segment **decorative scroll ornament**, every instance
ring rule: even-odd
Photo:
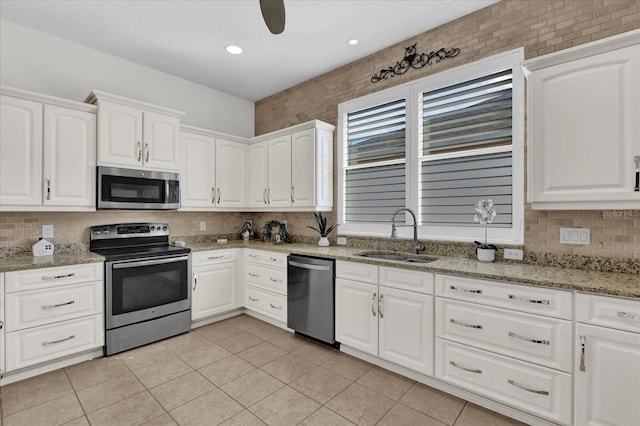
[[[381,69],[379,73],[371,77],[371,82],[374,83],[393,77],[396,75],[401,75],[408,71],[410,68],[419,69],[427,65],[432,65],[434,62],[437,63],[446,58],[456,57],[460,52],[460,48],[452,48],[446,51],[444,48],[428,53],[416,54],[416,43],[411,46],[405,48],[405,57],[394,65],[387,68]]]

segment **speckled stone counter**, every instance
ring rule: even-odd
[[[218,244],[214,242],[200,242],[186,244],[194,251],[211,250],[238,247],[250,248],[278,252],[324,257],[364,263],[463,276],[483,278],[507,282],[520,283],[624,297],[640,298],[640,275],[609,272],[601,272],[502,262],[486,263],[480,262],[475,259],[450,257],[441,257],[428,264],[407,263],[359,257],[357,253],[371,252],[371,250],[339,246],[323,247],[301,244],[288,244],[278,245],[274,243],[231,241],[227,244]]]
[[[98,262],[104,262],[104,257],[88,251],[79,251],[79,252],[55,254],[52,256],[47,256],[35,257],[30,254],[19,254],[12,256],[0,257],[0,272],[6,272],[32,269],[53,267]]]

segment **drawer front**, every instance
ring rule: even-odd
[[[246,289],[246,302],[247,308],[256,312],[273,318],[284,323],[287,323],[287,301],[286,296],[275,294],[255,287],[247,286]]]
[[[245,260],[251,262],[260,263],[266,265],[277,267],[286,268],[287,266],[287,254],[281,253],[271,252],[259,250],[245,249]]]
[[[434,275],[433,273],[409,270],[399,268],[383,267],[379,267],[379,275],[380,285],[403,290],[407,290],[427,294],[433,294],[434,290]]]
[[[436,301],[436,336],[531,362],[566,371],[571,371],[572,349],[571,338],[572,323],[568,321],[517,313],[511,311],[439,298]]]
[[[379,277],[378,274],[378,266],[367,264],[354,262],[340,261],[336,261],[336,277],[346,279],[368,283],[377,285]]]
[[[479,279],[437,274],[435,278],[437,295],[449,298],[516,310],[520,312],[525,312],[571,320],[572,316],[572,292],[507,283]]]
[[[223,250],[214,250],[199,252],[192,253],[192,266],[200,266],[225,262],[231,261],[235,261],[237,257],[237,250],[233,249],[227,249]]]
[[[245,284],[250,285],[279,293],[283,295],[287,295],[287,270],[285,269],[268,267],[252,263],[245,263]]]
[[[92,316],[14,332],[6,334],[6,365],[7,371],[15,370],[99,347],[103,345],[103,315],[94,315]]]
[[[5,278],[5,289],[6,293],[47,288],[54,286],[80,283],[101,280],[103,280],[104,263],[94,263],[50,268],[34,269],[22,271],[7,272]]]
[[[640,333],[640,300],[632,300],[610,297],[578,293],[576,296],[576,317],[577,321],[595,325],[613,328],[625,331]]]
[[[103,310],[103,302],[104,286],[102,281],[93,281],[95,282],[63,286],[40,290],[13,293],[6,295],[6,331],[10,332],[60,321],[96,314],[101,314]]]
[[[442,380],[467,389],[479,394],[562,424],[571,424],[572,379],[570,374],[553,370],[442,340],[436,338],[436,352],[435,375]]]

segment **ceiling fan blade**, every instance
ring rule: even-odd
[[[270,32],[274,34],[279,34],[284,31],[285,23],[285,15],[284,0],[260,0],[260,6],[263,18]]]

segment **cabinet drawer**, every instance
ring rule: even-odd
[[[103,313],[103,302],[104,286],[102,281],[95,281],[90,283],[85,283],[24,292],[19,292],[6,295],[6,330],[9,332],[89,315]]]
[[[249,249],[245,249],[245,260],[251,262],[259,263],[272,266],[286,268],[287,266],[287,254],[279,253],[257,250]]]
[[[449,342],[436,338],[436,357],[435,376],[445,381],[470,390],[484,396],[507,404],[562,424],[571,424],[572,379],[570,374],[557,371]]]
[[[572,292],[486,280],[437,274],[435,278],[437,295],[449,298],[516,310],[520,312],[526,312],[572,320]]]
[[[436,301],[436,336],[450,340],[499,353],[565,371],[571,371],[571,337],[572,323],[567,321],[509,311],[439,298]]]
[[[99,347],[103,345],[103,316],[99,314],[82,318],[14,332],[6,333],[6,365],[7,371],[11,371]]]
[[[378,284],[379,275],[378,274],[378,266],[362,263],[343,261],[336,261],[336,277],[368,283],[374,284]]]
[[[246,289],[246,300],[247,308],[254,311],[273,318],[284,323],[287,323],[287,301],[286,296],[276,294],[255,287],[247,286]]]
[[[88,264],[83,264],[50,268],[34,269],[22,271],[7,272],[5,277],[6,293],[10,293],[18,291],[41,289],[59,285],[75,284],[77,283],[103,280],[104,263],[92,263]]]
[[[227,249],[223,250],[214,250],[198,252],[192,253],[192,266],[200,266],[236,260],[236,254],[237,250],[233,249]]]
[[[252,263],[246,263],[245,268],[245,284],[259,287],[285,295],[287,294],[287,270],[285,269],[268,267]]]
[[[640,300],[632,300],[610,297],[578,293],[576,296],[576,321],[633,332],[640,333]]]
[[[433,273],[396,268],[384,267],[379,267],[379,273],[380,285],[405,290],[428,294],[433,294],[434,288],[434,275]]]

